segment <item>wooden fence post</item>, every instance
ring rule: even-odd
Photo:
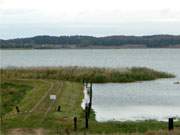
[[[92,102],[92,82],[90,85],[90,106],[89,106],[91,110]]]
[[[168,126],[169,130],[169,131],[174,129],[174,127],[173,118],[169,118]]]
[[[90,107],[90,102],[88,105],[88,111],[87,109],[88,113],[87,111],[88,118],[89,120],[91,108]]]
[[[86,82],[85,80],[85,86],[87,89],[88,84],[87,80]]]
[[[59,104],[57,111],[60,112],[61,110],[61,106]]]
[[[86,103],[85,110],[85,128],[88,129],[88,105]]]
[[[18,114],[20,111],[18,106],[16,106],[16,110]]]
[[[74,129],[76,132],[77,128],[77,117],[74,117]]]

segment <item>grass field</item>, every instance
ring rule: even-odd
[[[83,87],[82,83],[78,82],[73,82],[57,79],[50,79],[36,78],[32,79],[29,78],[11,77],[9,73],[1,76],[1,92],[0,90],[1,98],[1,134],[18,135],[43,135],[74,134],[78,135],[81,134],[109,134],[109,135],[113,134],[117,135],[130,134],[130,133],[135,135],[144,134],[150,135],[155,134],[168,134],[167,129],[167,123],[163,122],[153,121],[129,122],[108,122],[100,123],[95,120],[95,113],[91,110],[91,115],[89,121],[89,129],[85,131],[84,112],[80,105],[82,101],[83,97]],[[73,129],[73,118],[76,116],[78,120],[78,127],[76,133]],[[179,121],[175,123],[175,130],[173,134],[179,135],[180,131],[179,129],[180,125]],[[50,101],[49,96],[51,94],[56,94],[57,98],[55,102]],[[58,105],[61,105],[61,112],[58,112],[57,109]],[[20,110],[19,114],[16,111],[16,106],[18,106]]]

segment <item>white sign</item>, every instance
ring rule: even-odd
[[[56,95],[50,95],[50,100],[54,100],[52,101],[56,100]]]

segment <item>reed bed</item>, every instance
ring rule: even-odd
[[[48,67],[28,68],[13,68],[1,69],[1,78],[15,78],[40,79],[55,79],[67,81],[81,82],[84,80],[95,83],[105,83],[109,82],[120,83],[130,82],[141,81],[153,80],[161,78],[167,78],[176,77],[172,74],[158,71],[144,67],[138,68],[139,67],[128,68],[122,69],[124,68],[107,68],[87,67],[79,67],[73,66],[71,67]]]

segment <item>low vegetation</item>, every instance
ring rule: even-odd
[[[95,114],[92,109],[89,121],[89,129],[85,130],[84,112],[80,105],[83,98],[83,89],[81,83],[75,83],[63,81],[54,80],[38,79],[24,79],[19,80],[6,80],[1,83],[1,92],[4,93],[7,88],[15,89],[13,91],[19,91],[19,89],[26,89],[26,94],[21,97],[19,101],[14,103],[13,100],[7,100],[3,102],[8,101],[8,105],[11,111],[6,111],[2,118],[2,129],[3,133],[12,135],[16,135],[22,134],[26,135],[32,133],[37,134],[41,131],[43,135],[74,134],[84,134],[85,131],[88,134],[122,134],[129,133],[144,134],[147,132],[154,132],[160,130],[167,130],[167,122],[150,121],[128,122],[106,122],[100,123],[95,120]],[[78,120],[77,129],[74,133],[73,126],[73,117],[76,116]],[[53,102],[49,100],[49,94],[57,94],[57,101]],[[180,122],[175,122],[175,129],[179,129],[177,128],[180,127]],[[20,114],[16,112],[15,106],[18,106],[20,110]],[[57,109],[58,105],[61,105],[61,112],[58,112]],[[7,97],[7,99],[12,99],[11,97]],[[15,83],[17,85],[11,85]],[[3,105],[1,109],[4,107]]]
[[[113,134],[118,135],[129,134],[131,133],[135,135],[144,134],[159,133],[159,134],[167,132],[167,122],[150,121],[128,122],[106,122],[100,123],[95,120],[95,114],[92,109],[89,121],[89,129],[85,130],[84,112],[80,105],[83,98],[83,89],[82,80],[84,79],[95,82],[129,82],[145,80],[151,80],[160,78],[173,77],[173,75],[161,72],[155,71],[151,69],[143,68],[119,69],[91,68],[81,67],[59,67],[55,68],[27,68],[29,69],[21,68],[1,69],[1,83],[0,92],[2,100],[1,101],[1,120],[1,134],[17,135],[40,134],[46,135],[71,134],[99,134]],[[74,131],[73,126],[73,119],[76,115],[77,119],[77,131]],[[57,96],[57,100],[53,103],[49,98],[49,94],[54,94]],[[180,121],[174,122],[176,131],[174,133],[179,133]],[[61,107],[61,112],[56,111],[59,104]],[[20,110],[19,114],[16,110],[17,105]],[[99,79],[102,75],[105,79]],[[127,76],[127,80],[123,81]]]
[[[4,105],[5,103],[11,111],[6,111],[1,117],[2,119],[1,124],[3,133],[7,134],[12,128],[12,130],[18,128],[25,129],[34,129],[41,128],[49,130],[48,132],[52,132],[52,134],[56,133],[56,128],[63,130],[68,129],[70,132],[72,129],[72,122],[74,116],[78,117],[78,120],[82,121],[81,117],[83,117],[83,111],[80,105],[82,101],[83,95],[82,85],[78,83],[67,82],[55,80],[37,80],[27,79],[25,80],[3,80],[1,83],[1,95],[6,94],[6,87],[10,87],[18,92],[20,87],[24,88],[27,84],[30,85],[26,89],[26,94],[18,98],[20,102],[14,102],[10,96],[6,96],[7,100],[3,101]],[[49,98],[49,94],[56,94],[57,100],[53,103]],[[59,104],[61,107],[61,112],[57,112],[57,108]],[[16,110],[15,106],[18,106],[20,111],[19,114]],[[1,110],[5,108],[5,106],[1,106]],[[13,84],[17,84],[19,86],[12,85]],[[14,94],[11,96],[16,97]],[[28,89],[33,88],[34,89]]]
[[[27,91],[28,91],[33,88],[32,87],[27,85],[20,85],[12,83],[3,83],[2,85],[1,83],[0,89],[1,89],[0,93],[1,97],[1,107],[2,105],[1,111],[1,115],[3,115],[11,111],[12,111],[12,109],[15,105],[19,103],[22,98],[23,98]]]
[[[170,78],[175,76],[173,75],[168,73],[152,70],[154,69],[142,68],[137,68],[137,67],[121,69],[115,68],[106,68],[86,67],[57,67],[55,68],[51,67],[43,68],[17,68],[1,69],[2,78],[12,78],[41,79],[54,79],[67,81],[82,82],[84,80],[95,83],[118,82],[118,83],[131,82],[140,81],[153,80],[161,78]]]

